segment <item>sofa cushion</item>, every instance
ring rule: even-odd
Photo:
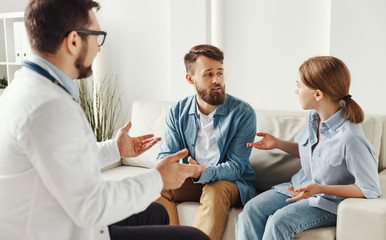
[[[381,171],[386,168],[386,116],[377,116],[377,117],[380,121],[382,124],[381,129],[376,129],[376,131],[379,131],[382,135],[380,143],[379,158],[379,166],[378,170]]]
[[[291,176],[295,174],[300,168],[300,162],[299,158],[293,157],[278,149],[268,150],[270,151],[253,149],[250,158],[251,165],[256,174],[256,188],[258,192],[264,191],[279,183],[285,182],[290,180]],[[297,133],[302,129],[305,123],[307,115],[307,112],[274,111],[270,110],[256,110],[257,124],[257,132],[265,132],[273,135],[278,138],[292,141]],[[262,139],[256,136],[255,141]]]
[[[130,136],[138,136],[146,134],[153,133],[157,137],[163,137],[166,120],[169,110],[173,103],[169,102],[153,101],[137,101],[133,103],[131,119],[132,125],[130,132]],[[136,166],[148,168],[153,168],[156,164],[156,159],[159,149],[159,145],[156,145],[141,155],[137,157],[133,158],[122,158],[122,164],[125,165]]]
[[[378,117],[373,115],[366,115],[363,123],[361,124],[363,132],[366,137],[370,142],[374,148],[375,152],[376,152],[376,156],[379,161],[380,157],[381,144],[382,132],[382,123],[381,118]],[[380,170],[384,169],[382,168],[383,169],[378,169]]]

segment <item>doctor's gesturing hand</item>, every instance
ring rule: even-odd
[[[167,190],[170,189],[175,189],[180,187],[188,177],[192,177],[202,173],[202,171],[206,169],[206,165],[190,164],[184,164],[177,162],[181,159],[185,157],[188,153],[188,149],[184,149],[176,153],[169,155],[164,158],[160,160],[155,168],[160,172],[164,185],[163,189]]]
[[[153,146],[159,141],[162,139],[160,137],[154,138],[154,134],[149,134],[136,137],[130,137],[128,133],[132,125],[130,120],[126,125],[119,130],[115,138],[117,142],[121,158],[122,157],[136,157],[140,155],[144,152],[151,148]]]

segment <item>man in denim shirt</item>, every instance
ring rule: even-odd
[[[197,164],[206,165],[207,169],[185,182],[179,189],[170,191],[162,191],[162,196],[158,201],[166,207],[170,217],[170,222],[173,226],[179,224],[175,202],[194,201],[200,202],[200,206],[197,210],[193,225],[209,235],[212,240],[221,239],[227,220],[229,207],[243,204],[256,195],[255,186],[255,174],[250,165],[249,159],[251,150],[246,147],[247,142],[253,141],[256,130],[256,118],[254,110],[246,103],[230,95],[225,93],[223,61],[223,54],[221,50],[211,45],[199,45],[194,47],[185,55],[186,77],[188,83],[194,86],[196,94],[180,101],[171,108],[167,118],[165,132],[157,159],[161,159],[166,156],[185,148],[189,149],[189,155],[181,160],[187,164]]]

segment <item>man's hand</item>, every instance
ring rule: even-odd
[[[179,163],[178,161],[183,158],[188,154],[188,150],[184,149],[174,154],[168,156],[159,161],[155,168],[160,172],[164,185],[163,189],[165,190],[178,188],[182,185],[186,178],[194,176],[202,173],[200,172],[206,169],[206,167],[202,165],[184,164]]]
[[[189,165],[195,165],[199,166],[196,161],[191,158],[193,157],[189,157],[188,159]],[[201,172],[199,172],[191,177],[195,178],[200,178],[201,174]]]
[[[129,121],[126,125],[119,130],[115,138],[117,142],[121,158],[122,157],[136,157],[140,155],[149,149],[159,141],[162,139],[159,137],[154,139],[154,134],[149,134],[137,137],[130,137],[128,133],[131,127],[131,121]]]
[[[288,191],[292,193],[295,197],[287,199],[286,201],[289,202],[296,201],[302,199],[307,199],[315,195],[322,193],[321,190],[321,186],[320,184],[312,183],[310,184],[309,184],[304,187],[295,188],[295,190],[292,186],[287,188]]]

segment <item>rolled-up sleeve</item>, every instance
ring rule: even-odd
[[[346,160],[347,166],[348,171],[353,175],[355,179],[355,183],[360,189],[365,197],[366,198],[378,198],[381,194],[379,183],[377,167],[377,162],[375,153],[373,149],[369,147],[369,143],[363,140],[359,139],[353,139],[347,150],[347,156]]]

